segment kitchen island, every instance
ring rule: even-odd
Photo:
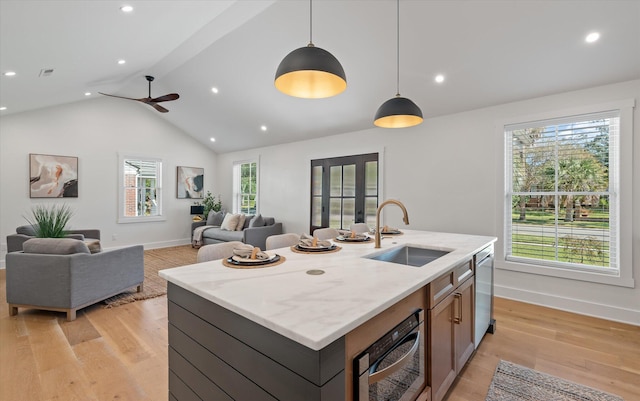
[[[381,249],[375,249],[373,243],[337,243],[342,249],[337,252],[318,254],[302,254],[285,247],[274,251],[287,259],[283,263],[272,267],[248,269],[226,268],[220,260],[160,271],[160,276],[168,281],[170,364],[170,399],[196,399],[203,392],[214,399],[327,400],[350,399],[351,370],[345,368],[352,355],[347,355],[349,347],[345,339],[352,332],[414,294],[422,293],[429,283],[446,275],[496,240],[492,237],[405,230],[403,235],[383,238]],[[407,266],[376,260],[368,257],[406,244],[447,251],[448,253],[422,267]]]

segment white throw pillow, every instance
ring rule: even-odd
[[[239,214],[235,214],[227,213],[225,216],[220,228],[223,230],[234,231],[236,230],[240,216]]]
[[[239,214],[239,216],[238,223],[236,227],[236,231],[241,231],[243,230],[246,219],[246,215],[242,214]]]

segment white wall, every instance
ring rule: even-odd
[[[309,180],[311,159],[379,151],[383,159],[381,174],[384,180],[383,199],[396,198],[403,202],[408,210],[412,229],[419,229],[496,236],[501,244],[502,228],[497,225],[499,194],[497,171],[498,164],[503,162],[500,146],[501,137],[496,125],[506,119],[550,111],[625,99],[640,99],[640,80],[513,103],[437,118],[428,118],[428,105],[421,105],[427,117],[422,125],[408,129],[390,130],[375,128],[359,132],[277,146],[219,155],[217,164],[219,185],[216,190],[222,194],[224,205],[231,205],[232,178],[231,167],[234,161],[260,158],[260,213],[282,221],[287,232],[307,232],[309,225]],[[640,289],[583,282],[496,269],[496,294],[571,311],[640,324]],[[633,224],[633,277],[640,278],[640,165],[636,162],[633,168],[634,219]],[[640,155],[640,105],[636,105],[634,116],[634,155]],[[392,207],[385,209],[386,224],[402,227],[400,209]]]
[[[32,205],[51,203],[67,203],[75,212],[70,222],[71,228],[100,228],[103,248],[142,244],[149,248],[189,243],[191,218],[189,208],[192,200],[176,198],[176,167],[180,165],[205,168],[205,190],[214,188],[216,155],[189,136],[161,118],[155,110],[139,103],[99,98],[45,109],[5,116],[0,119],[0,228],[2,239],[2,256],[6,251],[6,234],[15,233],[16,226],[28,224],[23,216],[29,216]],[[117,224],[118,162],[118,151],[163,158],[163,185],[164,197],[163,212],[166,222]],[[29,199],[29,153],[78,156],[79,174],[79,198],[51,199]]]

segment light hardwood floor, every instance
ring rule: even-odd
[[[29,310],[20,310],[18,316],[9,317],[6,301],[4,276],[0,275],[0,401],[78,400],[143,400],[162,401],[168,399],[167,332],[166,296],[109,309],[99,304],[80,310],[76,321],[66,322],[63,313]],[[497,363],[503,359],[622,396],[627,401],[640,400],[640,327],[606,321],[503,299],[496,299],[495,314],[498,329],[494,335],[487,335],[447,397],[449,401],[483,401]]]

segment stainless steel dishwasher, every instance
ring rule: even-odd
[[[493,318],[493,285],[494,254],[493,243],[485,248],[474,256],[475,266],[475,339],[475,347],[476,349],[479,345],[486,332],[494,333],[496,324]]]

